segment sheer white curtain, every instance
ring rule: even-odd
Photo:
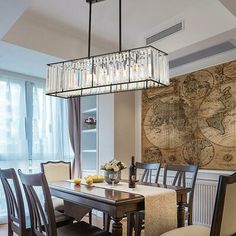
[[[32,159],[33,163],[32,165],[34,169],[38,167],[40,162],[48,160],[70,160],[73,156],[69,139],[68,126],[67,109],[67,105],[65,100],[58,98],[46,96],[44,95],[45,91],[43,86],[39,84],[35,84],[33,91],[33,123],[32,128],[33,132],[32,137]]]
[[[74,157],[71,148],[69,138],[67,114],[67,102],[62,99],[45,96],[44,85],[44,81],[30,81],[0,74],[0,155],[0,168],[10,168],[21,169],[25,172],[36,172],[40,171],[40,163],[49,160],[70,160]],[[7,211],[2,186],[0,182],[0,223],[6,221],[6,217]]]
[[[1,90],[0,95],[0,168],[4,168],[13,167],[17,169],[20,168],[26,171],[28,163],[27,156],[27,150],[25,130],[25,120],[26,116],[25,103],[25,92],[24,81],[10,79],[6,77],[0,76],[0,86]],[[0,222],[2,221],[2,217],[7,213],[5,202],[3,190],[0,183]]]
[[[26,116],[25,107],[24,86],[24,82],[11,80],[11,82],[7,79],[0,77],[0,86],[1,90],[0,97],[0,156],[1,160],[7,161],[11,161],[14,159],[24,159],[25,155],[27,152],[26,146],[25,129],[24,125]]]

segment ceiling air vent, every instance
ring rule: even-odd
[[[153,43],[161,39],[171,35],[177,32],[182,30],[183,28],[183,23],[182,21],[164,30],[162,30],[162,31],[147,38],[146,39],[146,45],[152,44]]]
[[[190,63],[196,61],[212,56],[222,53],[223,53],[236,48],[236,42],[232,41],[227,41],[210,47],[181,57],[171,60],[170,59],[169,65],[170,69],[171,69]]]

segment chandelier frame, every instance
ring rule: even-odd
[[[65,98],[79,96],[97,95],[104,94],[145,89],[152,87],[167,86],[168,83],[167,78],[169,70],[168,64],[167,53],[150,45],[126,50],[122,50],[122,37],[121,0],[119,0],[119,51],[92,56],[90,55],[91,51],[91,33],[92,11],[92,5],[99,2],[106,1],[104,0],[85,0],[89,5],[89,18],[88,41],[88,56],[86,57],[47,64],[48,67],[46,85],[46,95],[47,95]],[[129,67],[127,71],[118,71],[126,74],[126,80],[121,80],[115,84],[114,80],[109,83],[104,83],[100,84],[96,83],[94,72],[96,66],[94,61],[98,58],[103,61],[103,57],[107,62],[107,66],[109,66],[108,62],[111,63],[107,58],[112,57],[112,55],[122,59],[126,56],[126,66],[124,61],[118,63],[119,69],[124,63],[124,67]],[[150,65],[145,65],[145,69],[150,71],[146,74],[146,78],[140,79],[131,79],[131,61],[141,56],[147,57],[145,63],[149,62]],[[82,64],[84,63],[89,66],[83,70],[90,70],[90,82],[84,86],[80,80],[83,78],[81,73],[82,69],[78,66],[72,66],[70,65]],[[157,72],[154,77],[154,69],[161,66],[154,63],[160,63],[159,56],[164,57],[165,61],[162,61],[166,75],[165,80],[161,80],[161,72],[159,71],[159,80],[157,77]],[[67,68],[69,67],[74,74],[69,76],[69,77],[73,76],[73,80],[74,88],[69,88],[72,86],[67,86],[66,83],[70,84],[70,79],[66,78]],[[154,62],[154,54],[157,62]],[[55,79],[55,70],[57,71],[56,75],[57,75]],[[50,72],[54,69],[54,73]],[[131,55],[133,52],[133,58]],[[85,78],[89,78],[86,75]]]

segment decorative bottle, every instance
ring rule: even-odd
[[[134,160],[134,156],[132,156],[132,159],[131,164],[129,168],[129,188],[135,188],[136,178],[136,168]]]

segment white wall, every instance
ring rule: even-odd
[[[115,94],[115,98],[114,103],[115,109],[114,113],[115,115],[114,119],[115,133],[114,139],[115,137],[114,156],[115,158],[122,161],[129,166],[131,162],[131,156],[135,155],[135,92],[123,92]],[[127,177],[128,169],[127,169],[122,172],[122,178]]]
[[[108,162],[113,159],[114,155],[114,94],[109,94],[105,95],[97,96],[98,102],[98,116],[97,118],[99,122],[98,123],[99,127],[98,128],[98,146],[99,158],[98,162],[99,168],[100,170],[100,165],[101,165]]]

